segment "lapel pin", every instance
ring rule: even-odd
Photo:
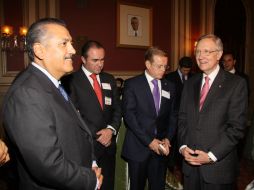
[[[219,89],[220,88],[223,86],[219,85]]]

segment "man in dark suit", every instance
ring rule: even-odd
[[[248,95],[250,94],[249,79],[248,75],[244,74],[246,73],[240,72],[238,70],[237,71],[235,67],[236,61],[236,59],[233,52],[231,52],[227,51],[229,52],[224,52],[222,57],[222,61],[224,70],[230,72],[230,73],[238,75],[244,78],[246,81],[248,89]]]
[[[179,61],[179,66],[177,70],[166,75],[165,78],[173,83],[174,83],[176,91],[176,106],[177,110],[179,110],[181,97],[182,92],[184,83],[192,76],[191,71],[191,70],[193,63],[191,57],[183,56]],[[171,153],[169,157],[169,161],[168,166],[169,170],[167,174],[167,184],[172,187],[178,188],[183,185],[181,185],[181,168],[181,162],[182,160],[177,147],[177,139],[175,136],[172,140],[171,146]]]
[[[179,67],[176,71],[169,73],[166,76],[165,74],[165,78],[175,84],[176,94],[176,101],[177,109],[179,109],[180,105],[180,103],[181,95],[184,83],[191,77],[191,70],[193,63],[191,58],[186,56],[183,56],[179,61]]]
[[[17,164],[19,175],[19,189],[24,190],[52,189],[84,190],[95,190],[96,184],[100,188],[102,181],[101,169],[93,165],[93,142],[90,131],[70,101],[68,97],[59,84],[59,79],[65,74],[73,71],[72,60],[72,56],[75,52],[72,43],[72,39],[63,21],[53,18],[46,18],[38,21],[30,26],[27,36],[27,43],[28,53],[31,63],[26,70],[21,73],[16,79],[8,91],[5,98],[3,108],[3,116],[4,126],[11,141],[17,158]]]
[[[102,168],[102,173],[104,177],[103,184],[101,188],[103,190],[113,190],[114,188],[115,165],[116,143],[116,138],[120,125],[122,116],[119,95],[115,80],[113,76],[102,71],[104,64],[105,51],[102,45],[96,41],[87,41],[82,48],[82,56],[81,58],[83,63],[80,69],[63,80],[67,91],[81,115],[88,125],[92,133],[94,140],[94,147],[98,165]]]
[[[209,34],[198,38],[195,54],[198,66],[203,73],[197,74],[189,79],[184,86],[179,113],[178,140],[180,147],[180,151],[184,158],[183,166],[184,180],[184,190],[232,190],[236,187],[234,183],[236,180],[238,167],[237,148],[238,141],[243,137],[246,119],[247,103],[247,86],[245,81],[240,77],[227,72],[220,68],[219,61],[223,52],[223,45],[219,37]]]
[[[123,96],[123,115],[125,124],[127,129],[122,150],[122,156],[128,163],[130,182],[130,190],[140,190],[144,189],[146,181],[148,178],[149,190],[165,190],[165,177],[167,165],[166,158],[169,154],[170,150],[170,142],[174,135],[176,126],[176,112],[174,103],[175,95],[174,85],[170,82],[162,78],[168,66],[168,59],[166,53],[157,48],[151,47],[145,52],[145,61],[146,69],[144,73],[133,78],[129,79],[125,82]]]

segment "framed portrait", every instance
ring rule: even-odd
[[[152,9],[151,7],[133,4],[126,3],[119,1],[118,0],[117,7],[117,47],[138,48],[147,48],[152,45]]]

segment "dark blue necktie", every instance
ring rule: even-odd
[[[153,94],[153,97],[156,110],[157,116],[159,112],[160,95],[158,84],[158,80],[157,79],[153,79],[152,82],[154,86],[152,94]]]
[[[61,84],[60,83],[58,88],[61,94],[67,102],[69,100],[68,96],[66,92]]]

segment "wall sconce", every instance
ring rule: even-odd
[[[25,52],[26,50],[26,41],[27,27],[20,27],[19,30],[19,35],[15,34],[13,31],[13,27],[11,26],[5,25],[1,27],[1,50],[5,52],[12,51],[20,51]]]

